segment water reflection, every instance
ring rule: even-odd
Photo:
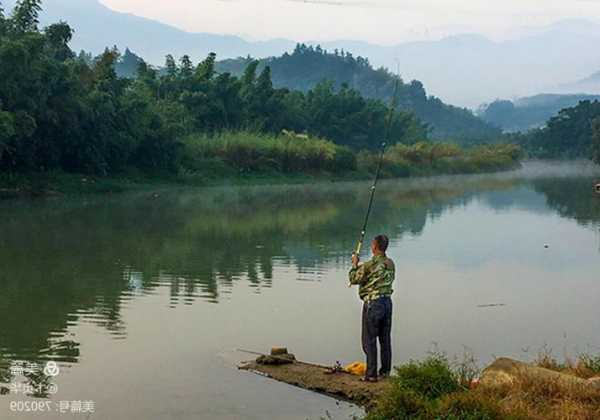
[[[333,183],[328,185],[225,188],[143,194],[78,199],[0,203],[0,248],[0,382],[9,383],[8,368],[17,360],[39,361],[54,360],[67,363],[78,362],[81,347],[68,332],[70,326],[88,322],[101,327],[115,338],[125,339],[128,331],[121,313],[135,299],[154,294],[159,287],[169,288],[169,306],[190,305],[199,300],[216,304],[229,298],[237,282],[246,282],[258,293],[273,285],[275,267],[291,273],[300,281],[322,281],[328,269],[346,267],[369,192],[368,183]],[[538,214],[553,212],[582,224],[597,226],[600,221],[600,199],[590,190],[591,179],[579,177],[526,179],[518,176],[500,177],[465,177],[408,182],[387,181],[381,184],[370,228],[371,232],[388,232],[396,244],[404,238],[421,235],[429,222],[437,220],[447,213],[476,201],[496,211],[524,210]]]
[[[560,215],[561,217],[575,220],[580,224],[585,226],[596,227],[600,224],[600,196],[592,192],[593,188],[592,179],[570,178],[552,179],[546,179],[538,180],[533,183],[533,188],[540,193],[546,198],[548,207]]]

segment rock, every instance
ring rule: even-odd
[[[260,356],[256,359],[256,363],[260,365],[282,365],[294,363],[296,359],[294,355],[287,353],[288,354],[274,355],[276,356],[270,355],[264,355]]]
[[[274,347],[272,348],[271,349],[271,353],[269,353],[273,356],[281,355],[285,355],[289,353],[288,352],[287,348],[283,347]]]
[[[499,358],[483,371],[480,381],[481,386],[489,386],[494,387],[498,386],[511,385],[516,381],[521,379],[545,381],[551,381],[561,387],[570,388],[575,386],[588,387],[591,383],[587,380],[574,376],[535,366],[507,358]],[[600,381],[598,385],[600,388]]]

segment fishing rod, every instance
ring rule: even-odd
[[[371,188],[371,193],[363,225],[357,245],[357,246],[353,254],[359,256],[363,245],[374,200],[376,188],[380,177],[384,159],[385,152],[391,129],[391,126],[396,108],[396,99],[399,86],[400,76],[397,75],[395,83],[394,93],[392,97],[386,126],[384,134],[384,140],[381,145],[381,150],[377,168],[373,184]]]
[[[377,185],[379,179],[387,145],[384,141],[381,146],[381,150],[378,164],[375,177],[373,184],[371,188],[371,193],[363,226],[361,231],[359,240],[356,248],[353,254],[359,256],[363,245],[366,234],[368,223],[372,209],[373,204]]]

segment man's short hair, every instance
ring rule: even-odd
[[[379,235],[374,238],[374,240],[376,243],[379,250],[383,252],[386,252],[389,244],[389,238],[385,235]]]

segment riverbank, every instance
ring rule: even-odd
[[[452,364],[442,355],[437,354],[419,362],[411,362],[396,368],[396,375],[391,378],[391,385],[380,397],[374,410],[370,411],[365,420],[403,419],[407,418],[425,420],[436,419],[487,420],[502,419],[522,420],[529,419],[549,420],[570,419],[600,419],[600,367],[598,357],[581,356],[577,359],[560,363],[548,355],[542,355],[534,363],[528,364],[505,358],[498,359],[480,373],[472,362]]]
[[[380,153],[367,151],[355,152],[325,140],[288,134],[273,136],[243,132],[226,132],[214,137],[190,137],[183,142],[179,164],[175,170],[156,173],[143,172],[134,168],[127,168],[114,175],[102,176],[86,174],[55,172],[0,174],[0,198],[34,197],[41,196],[115,193],[128,191],[201,186],[239,185],[291,184],[364,180],[372,179],[379,166]],[[510,170],[520,166],[521,152],[518,147],[511,145],[489,145],[463,149],[451,144],[422,142],[410,146],[398,144],[387,149],[382,163],[381,178],[407,178],[445,175],[486,173]]]
[[[221,177],[215,177],[212,173],[198,174],[188,174],[153,176],[136,173],[118,176],[103,177],[57,172],[53,173],[33,174],[0,177],[0,199],[47,197],[67,195],[108,194],[139,191],[152,191],[183,187],[200,187],[234,185],[239,186],[247,185],[300,184],[367,180],[371,175],[367,173],[352,172],[344,174],[334,174],[325,172],[305,174],[301,173],[293,174],[264,173],[232,175]]]
[[[326,172],[286,174],[274,173],[242,174],[238,176],[215,177],[210,174],[151,176],[144,175],[100,177],[81,174],[52,173],[20,175],[12,177],[0,177],[0,199],[27,198],[97,194],[111,194],[127,192],[160,190],[184,187],[195,187],[261,185],[308,184],[371,180],[374,174],[364,171],[354,171],[340,174]],[[423,174],[408,176],[393,176],[384,173],[381,179],[408,178],[422,178],[448,174],[441,172],[428,172]],[[490,173],[508,171],[517,169],[519,165],[510,166],[506,168],[475,173]],[[468,175],[475,172],[463,172]],[[459,175],[463,173],[452,173],[452,175]]]
[[[238,368],[301,388],[328,395],[334,398],[355,403],[369,411],[364,420],[414,419],[425,420],[442,419],[451,420],[538,419],[555,420],[568,418],[595,419],[600,416],[600,357],[585,356],[560,364],[546,353],[533,363],[526,363],[506,358],[499,358],[480,372],[470,357],[460,362],[451,362],[442,354],[434,354],[422,361],[412,361],[396,368],[395,375],[373,384],[361,382],[359,377],[341,370],[297,361],[267,364],[259,359],[241,364]]]

